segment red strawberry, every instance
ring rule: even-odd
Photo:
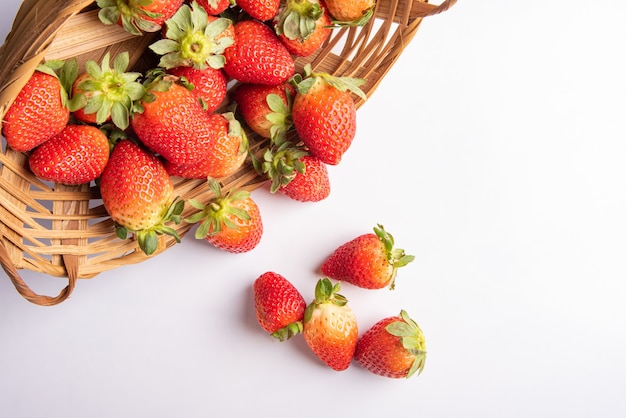
[[[303,172],[297,172],[292,180],[278,189],[284,195],[292,199],[303,202],[317,202],[323,200],[329,196],[330,192],[330,184],[327,166],[317,158],[307,155],[299,159],[305,167]]]
[[[211,151],[217,135],[207,114],[191,91],[187,88],[176,82],[176,78],[170,75],[162,76],[157,75],[155,80],[147,86],[147,92],[141,102],[143,110],[135,114],[130,122],[138,138],[150,149],[172,163],[179,165],[193,164],[202,160],[207,153]]]
[[[205,9],[194,2],[190,5],[184,4],[171,18],[166,21],[166,28],[162,38],[151,44],[149,48],[161,57],[159,67],[169,69],[181,66],[187,66],[202,69],[209,67],[218,69],[224,66],[225,59],[223,55],[224,51],[234,43],[234,33],[233,22],[229,19],[208,15]]]
[[[302,295],[292,283],[287,280],[284,276],[274,272],[265,272],[258,277],[254,282],[253,286],[254,294],[254,304],[257,321],[264,330],[281,341],[285,341],[293,336],[302,332],[302,324],[306,303]]]
[[[328,11],[333,18],[335,24],[346,26],[362,26],[370,20],[373,15],[374,8],[376,4],[376,0],[325,0]]]
[[[265,24],[255,20],[240,20],[235,25],[235,44],[224,51],[226,62],[223,68],[229,77],[245,83],[253,83],[271,85],[279,85],[291,78],[295,71],[295,64],[287,49],[278,38],[275,32]]]
[[[124,52],[116,56],[113,68],[110,67],[110,56],[107,51],[100,65],[91,59],[85,63],[85,72],[80,75],[73,84],[72,93],[72,106],[73,114],[78,120],[88,123],[102,124],[110,120],[120,129],[125,130],[128,126],[134,102],[142,98],[145,92],[144,86],[136,80],[142,75],[137,72],[127,72],[129,64],[129,52]]]
[[[274,22],[274,27],[278,36],[290,53],[296,56],[305,57],[318,50],[330,35],[332,31],[332,22],[330,17],[321,3],[317,0],[288,0],[285,6],[281,9]]]
[[[154,32],[159,31],[164,22],[176,13],[185,0],[97,0],[96,2],[100,9],[98,16],[103,23],[109,25],[114,24],[118,24],[131,34],[140,35],[144,32]]]
[[[69,88],[77,75],[78,69],[75,59],[64,62],[54,61],[39,66],[18,94],[4,116],[2,126],[2,133],[6,140],[9,147],[19,152],[23,152],[31,150],[62,130],[68,124],[70,112],[67,106],[67,99]],[[60,77],[55,73],[55,69],[60,69]]]
[[[298,173],[303,173],[306,169],[305,165],[300,159],[308,154],[302,147],[285,140],[277,138],[264,150],[260,160],[256,155],[251,154],[252,163],[258,174],[266,176],[271,181],[270,192],[275,193],[282,187],[291,182]]]
[[[350,91],[358,95],[365,100],[367,96],[357,87],[365,81],[361,79],[342,77],[334,77],[324,73],[310,73],[310,64],[305,67],[305,76],[301,81],[295,80],[297,87],[297,91],[292,108],[292,118],[295,129],[303,142],[311,154],[327,164],[336,165],[341,161],[343,155],[349,148],[356,133],[356,107]]]
[[[185,220],[189,223],[200,223],[195,233],[195,239],[204,239],[215,247],[233,253],[241,253],[248,252],[255,248],[262,238],[263,226],[260,210],[248,191],[231,189],[223,195],[219,182],[214,179],[209,179],[209,186],[215,197],[206,205],[192,198],[189,203],[200,211]]]
[[[215,114],[209,115],[210,123],[216,133],[215,137],[215,141],[211,146],[211,152],[206,153],[202,159],[194,164],[186,165],[176,165],[168,161],[165,162],[166,169],[170,175],[186,178],[206,179],[208,177],[220,178],[234,174],[243,164],[248,154],[248,140],[240,124],[234,117],[232,113],[228,112],[223,114]]]
[[[303,335],[307,344],[314,354],[332,369],[338,371],[346,370],[351,363],[358,339],[358,326],[356,318],[345,297],[338,293],[340,287],[339,283],[333,285],[327,277],[318,281],[315,290],[315,298],[307,307],[304,314]]]
[[[237,5],[251,17],[260,21],[266,21],[275,17],[278,12],[280,6],[281,0],[237,0]]]
[[[284,137],[285,133],[292,127],[291,116],[291,108],[294,91],[293,87],[287,83],[274,86],[268,85],[246,83],[242,83],[235,90],[232,96],[237,105],[237,109],[242,116],[243,120],[249,128],[259,135],[265,138],[273,138]]]
[[[228,79],[222,69],[215,69],[210,67],[200,70],[190,67],[180,66],[167,71],[169,73],[179,77],[184,77],[193,87],[192,92],[200,102],[204,110],[208,113],[214,112],[223,102],[226,96]]]
[[[374,228],[374,233],[363,234],[345,243],[336,249],[323,263],[320,271],[332,279],[344,281],[365,289],[379,289],[385,287],[394,288],[398,269],[406,265],[414,260],[414,256],[405,254],[404,249],[395,249],[393,236],[385,231],[381,224]]]
[[[206,10],[209,15],[218,15],[220,14],[230,7],[232,1],[228,0],[196,0],[198,4]]]
[[[29,166],[32,172],[41,179],[69,185],[76,185],[88,183],[100,176],[109,159],[109,142],[107,136],[97,128],[89,125],[78,125],[68,124],[60,133],[54,136],[36,148],[29,157]]]
[[[115,145],[100,180],[100,191],[104,206],[111,218],[116,224],[116,232],[120,238],[125,239],[129,231],[135,233],[141,250],[147,255],[153,254],[158,246],[158,235],[168,234],[180,241],[178,234],[174,229],[165,224],[170,221],[177,223],[181,220],[180,215],[184,207],[184,201],[174,198],[174,186],[161,161],[154,155],[130,140],[124,138]]]
[[[403,309],[398,316],[388,317],[379,321],[361,336],[358,341],[354,356],[355,361],[370,372],[381,376],[393,378],[409,378],[417,372],[418,376],[422,372],[425,364],[426,354],[425,338],[417,323],[409,317]]]

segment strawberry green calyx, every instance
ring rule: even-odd
[[[263,154],[261,160],[252,155],[252,160],[253,166],[260,175],[264,175],[271,181],[270,192],[275,193],[282,187],[290,183],[298,173],[304,173],[305,169],[305,165],[300,159],[309,153],[301,147],[295,145],[291,142],[285,141],[278,144],[274,144],[267,148]]]
[[[100,8],[98,15],[101,22],[108,25],[116,24],[120,23],[123,28],[128,32],[135,35],[142,35],[143,32],[156,32],[162,27],[154,21],[162,16],[162,14],[148,11],[146,7],[152,4],[154,0],[97,0],[97,4]]]
[[[367,97],[365,93],[360,87],[368,81],[364,79],[353,77],[336,77],[324,72],[313,72],[310,64],[306,64],[304,68],[304,73],[294,75],[290,81],[300,94],[306,94],[315,84],[321,80],[332,86],[338,90],[343,92],[348,91],[352,92],[365,101]]]
[[[386,231],[382,225],[378,224],[374,229],[375,234],[384,246],[388,262],[393,268],[389,289],[392,290],[395,288],[395,281],[398,269],[407,265],[416,258],[412,255],[407,255],[403,249],[394,248],[395,243],[392,235]]]
[[[281,342],[287,341],[294,336],[298,334],[301,334],[303,329],[303,325],[301,321],[298,321],[291,323],[280,329],[270,334],[274,338],[278,339]]]
[[[210,190],[215,196],[206,206],[195,199],[190,199],[189,203],[200,211],[184,220],[188,223],[200,223],[195,233],[195,239],[204,239],[209,235],[214,235],[220,233],[224,227],[237,230],[238,226],[229,219],[229,214],[243,220],[251,220],[250,216],[246,211],[232,205],[232,202],[246,199],[250,196],[250,192],[243,190],[232,189],[223,195],[220,184],[216,179],[209,178],[208,183]]]
[[[70,109],[75,111],[80,109],[84,114],[96,114],[95,120],[97,124],[102,124],[111,119],[114,125],[123,130],[129,126],[130,117],[134,111],[135,102],[141,99],[145,93],[145,88],[138,80],[142,73],[137,72],[127,72],[130,61],[129,53],[126,51],[116,55],[111,68],[110,57],[108,51],[104,56],[100,65],[95,60],[90,60],[85,63],[86,72],[77,83],[74,96],[72,97]]]
[[[291,117],[291,108],[293,100],[293,95],[289,89],[285,89],[285,95],[287,102],[286,104],[279,95],[271,93],[266,97],[266,101],[271,111],[265,118],[272,124],[270,128],[270,138],[274,142],[280,142],[285,141],[287,131],[292,127],[293,123]]]
[[[415,374],[420,375],[424,369],[426,357],[426,349],[425,338],[422,331],[416,322],[410,318],[405,310],[401,310],[400,315],[401,320],[395,321],[387,325],[385,329],[388,333],[394,336],[399,337],[404,348],[415,357],[414,361],[406,376],[407,379]]]
[[[329,278],[325,277],[318,280],[315,289],[315,298],[306,308],[304,314],[304,321],[309,322],[316,307],[326,304],[333,304],[339,306],[345,306],[348,302],[347,298],[341,294],[337,293],[340,291],[340,282],[333,284]]]
[[[317,20],[321,17],[324,12],[319,3],[309,0],[288,0],[278,16],[275,28],[277,35],[284,34],[287,38],[292,40],[296,39],[305,40],[315,31]]]
[[[182,213],[184,209],[184,200],[176,198],[168,208],[161,221],[149,228],[136,231],[130,231],[125,227],[117,223],[115,225],[115,232],[119,239],[127,239],[129,231],[135,233],[140,249],[148,256],[152,255],[158,247],[158,235],[168,235],[174,237],[177,243],[181,242],[180,236],[175,229],[165,224],[168,222],[180,223],[182,219]]]
[[[185,4],[165,23],[166,27],[165,37],[150,45],[150,49],[161,57],[159,66],[168,69],[183,66],[193,67],[200,70],[209,67],[217,69],[224,67],[225,59],[223,55],[224,50],[234,43],[234,39],[227,32],[228,28],[232,26],[232,20],[225,18],[210,19],[206,11],[194,1],[190,6]]]

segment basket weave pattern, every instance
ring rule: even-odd
[[[28,168],[27,154],[12,151],[4,142],[0,157],[0,263],[20,294],[28,300],[39,305],[53,305],[68,299],[78,278],[91,278],[104,271],[129,264],[141,262],[147,258],[134,240],[121,240],[116,237],[113,224],[101,202],[98,189],[94,185],[70,186],[45,182],[35,177]],[[40,63],[47,60],[77,58],[80,67],[88,60],[99,61],[108,52],[113,56],[124,51],[130,52],[132,68],[139,70],[149,67],[144,53],[158,34],[131,35],[120,27],[103,25],[97,18],[97,7],[92,0],[24,0],[10,32],[0,50],[0,120]],[[446,0],[437,5],[418,0],[378,0],[373,18],[365,26],[336,29],[321,49],[310,56],[296,59],[296,71],[300,72],[308,62],[315,71],[323,71],[337,76],[358,77],[368,80],[361,88],[369,98],[416,33],[423,18],[443,12],[455,4],[457,0]],[[26,269],[57,277],[66,277],[69,284],[56,296],[38,295],[29,288],[19,275],[19,269]],[[258,175],[251,164],[247,163],[234,175],[220,180],[224,190],[235,188],[253,190],[267,181]],[[205,181],[174,178],[176,194],[185,200],[194,198],[207,203],[212,197]],[[248,131],[252,152],[267,145],[267,141]],[[157,254],[175,244],[173,237],[161,236]],[[193,226],[183,222],[173,226],[182,237]],[[365,102],[354,96],[357,109]],[[193,208],[188,207],[182,216],[188,216]]]

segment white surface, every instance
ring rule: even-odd
[[[39,307],[22,300],[8,279],[0,279],[0,415],[7,417],[208,417],[358,415],[433,417],[626,417],[625,265],[626,233],[624,97],[626,93],[624,51],[626,5],[621,2],[551,1],[537,3],[490,0],[460,0],[449,12],[428,19],[372,99],[360,109],[358,136],[340,166],[331,169],[333,192],[326,201],[307,205],[257,191],[253,193],[263,213],[266,233],[260,245],[248,255],[229,255],[189,239],[147,263],[118,269],[79,283],[71,299],[56,307]],[[359,319],[362,332],[379,319],[406,309],[425,331],[429,354],[424,374],[409,380],[391,380],[367,373],[355,364],[340,374],[324,367],[308,350],[301,338],[282,344],[272,341],[255,323],[251,300],[251,282],[262,272],[273,269],[289,278],[310,300],[321,260],[336,246],[380,222],[417,261],[400,271],[396,291],[368,291],[345,285],[343,289]],[[24,272],[25,279],[36,291],[56,295],[63,281]],[[8,31],[19,1],[2,2],[2,40]]]

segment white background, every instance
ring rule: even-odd
[[[624,51],[626,6],[623,2],[462,0],[448,12],[425,19],[419,32],[372,98],[359,111],[357,138],[339,166],[331,168],[332,194],[326,201],[307,205],[258,190],[253,193],[264,215],[265,233],[261,244],[249,254],[226,254],[188,236],[183,243],[145,263],[117,269],[79,282],[71,298],[57,307],[38,307],[19,297],[9,280],[0,278],[0,415],[8,418],[59,417],[159,417],[332,416],[481,417],[626,417],[626,300],[625,143],[624,115],[626,93]],[[317,277],[316,267],[337,245],[382,223],[416,261],[400,271],[396,291],[368,291],[344,284],[343,291],[357,315],[362,333],[379,319],[406,309],[425,331],[429,356],[422,376],[397,381],[369,374],[354,363],[344,372],[333,372],[314,357],[300,338],[280,344],[264,334],[254,319],[251,284],[258,275],[271,269],[284,275],[310,300]],[[56,295],[64,280],[24,272],[23,277],[38,292]],[[8,31],[19,1],[7,0],[1,5],[2,40]]]

